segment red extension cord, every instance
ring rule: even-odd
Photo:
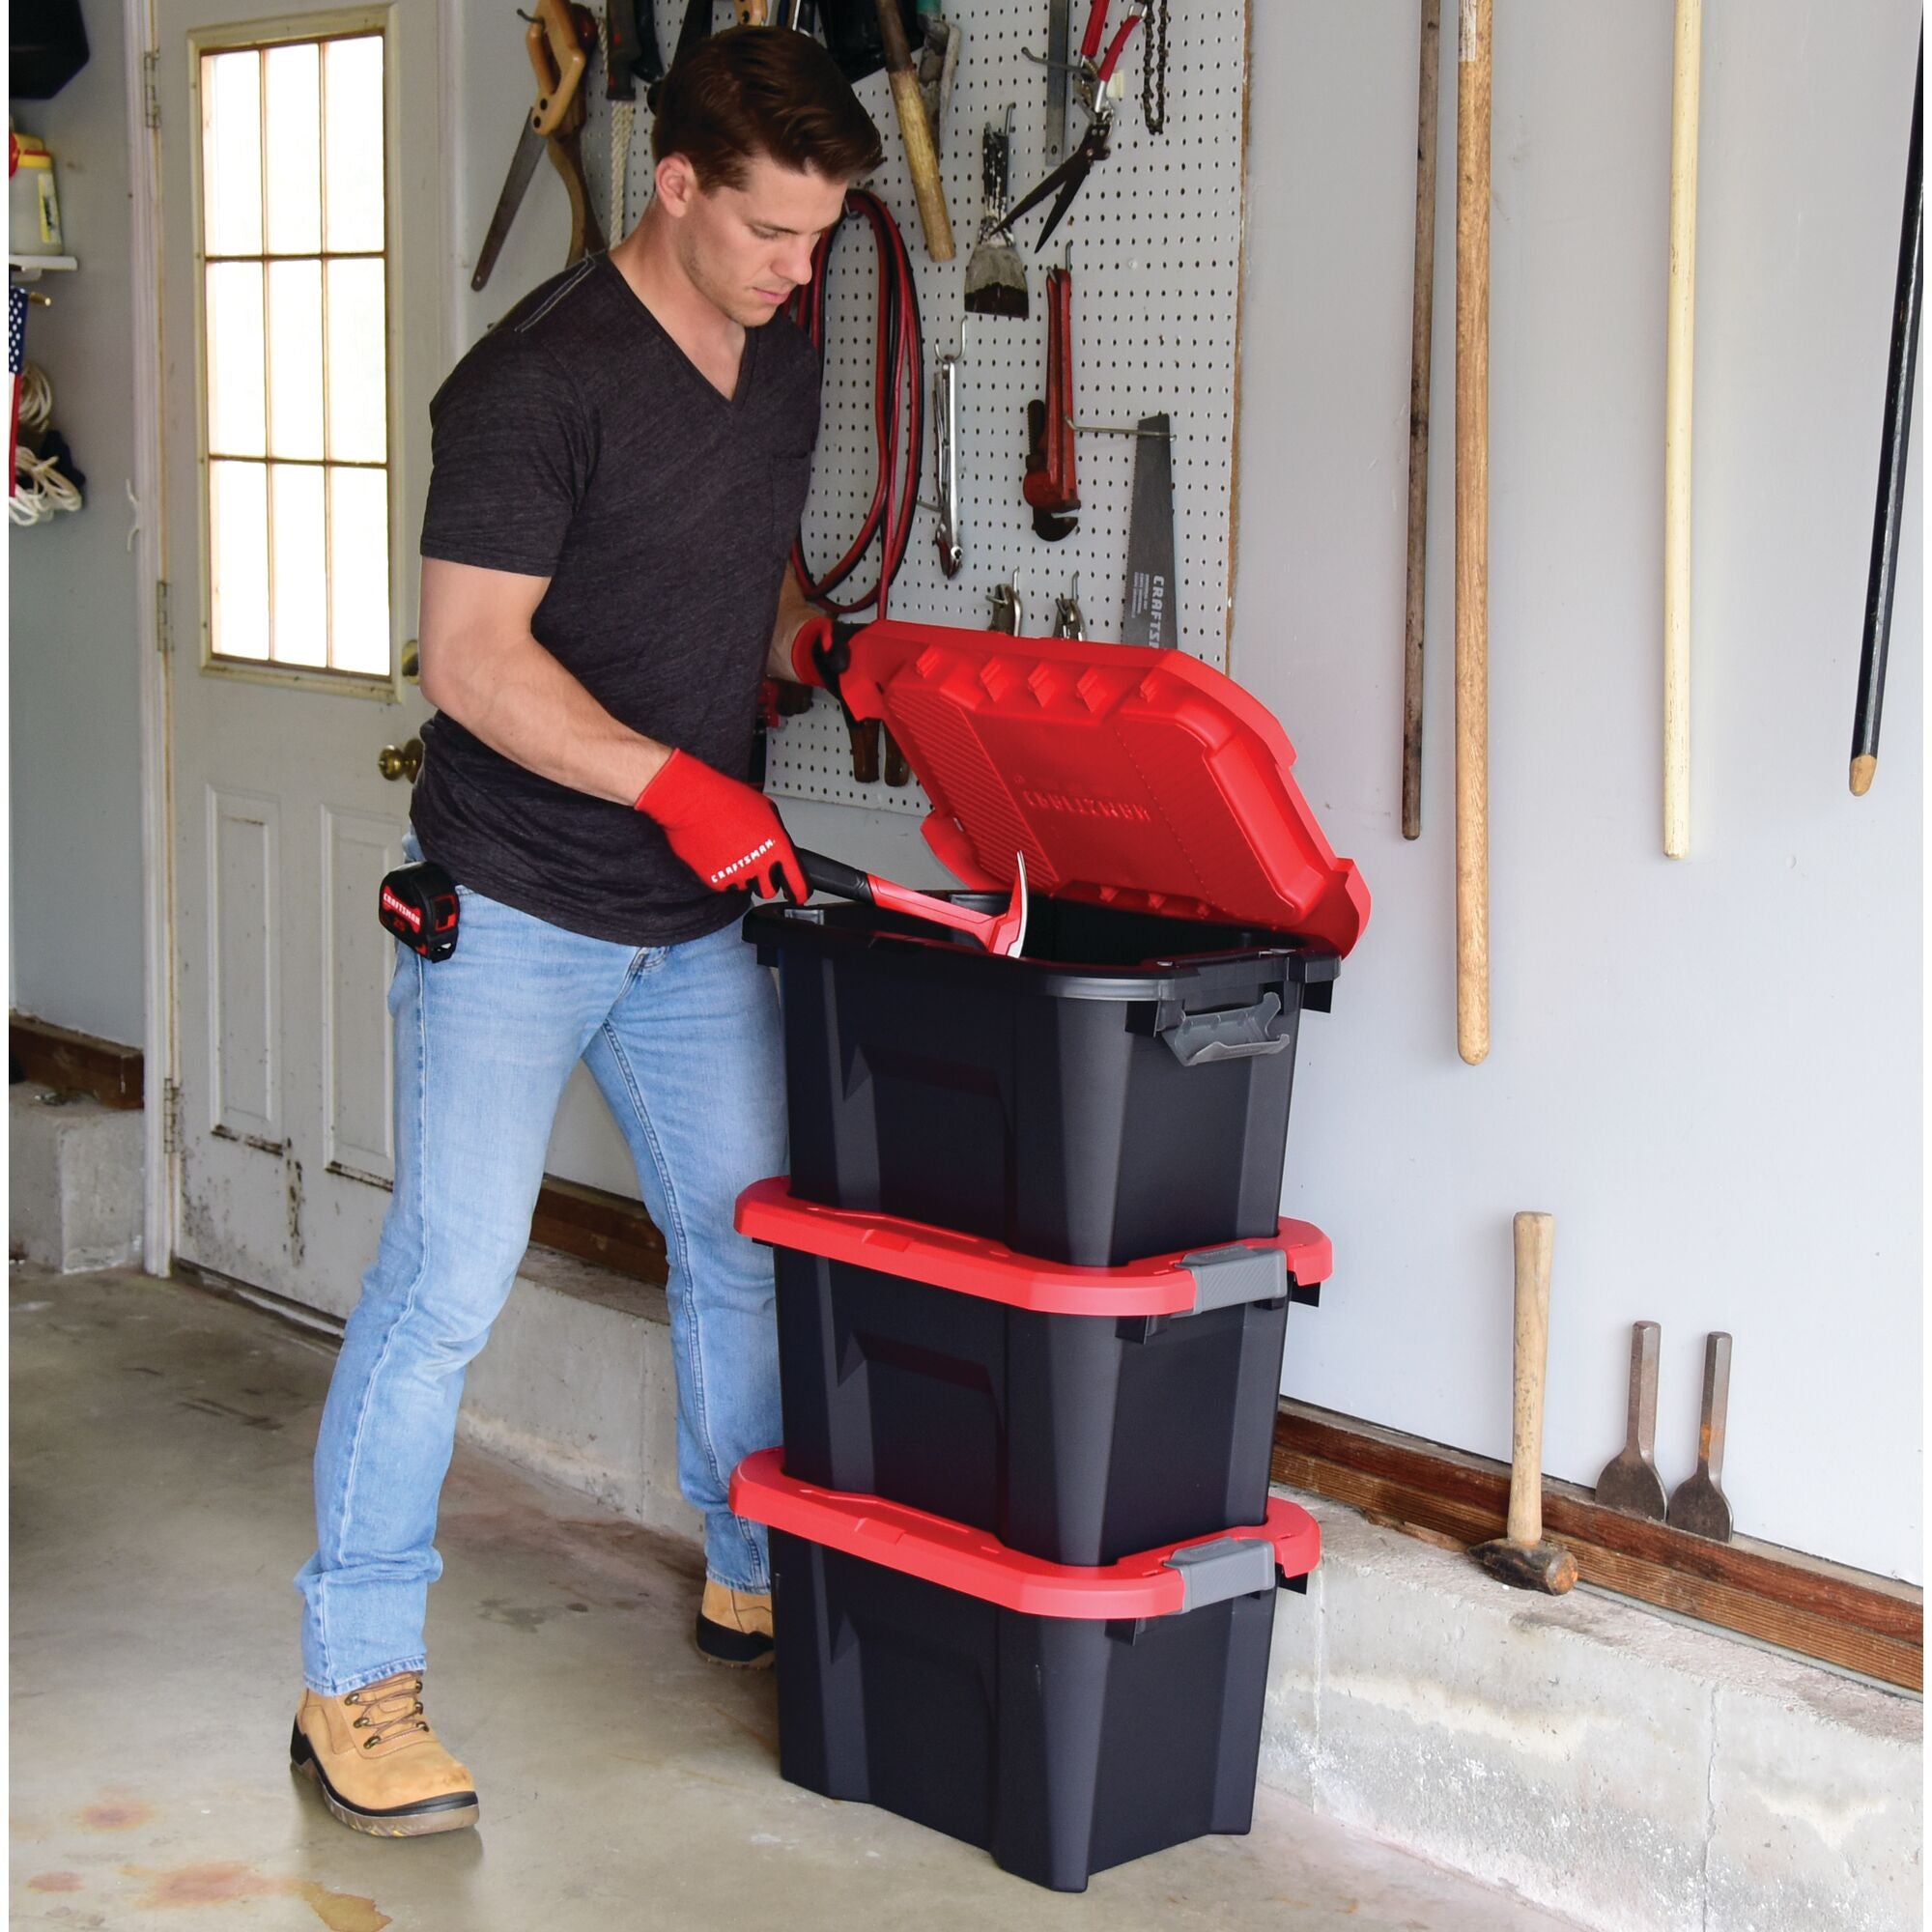
[[[877,471],[870,504],[852,547],[820,580],[813,578],[804,554],[802,531],[791,549],[791,566],[807,597],[818,608],[841,615],[872,609],[884,618],[889,593],[908,549],[918,500],[923,452],[923,339],[912,266],[900,232],[885,203],[868,191],[855,188],[847,198],[846,216],[858,214],[870,223],[880,272],[874,381],[874,421]],[[813,258],[811,282],[795,292],[787,308],[790,317],[823,355],[827,270],[833,244],[844,225],[843,219],[820,241]],[[864,595],[840,603],[836,597],[876,540],[882,545],[878,584]]]

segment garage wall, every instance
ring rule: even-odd
[[[1336,845],[1362,865],[1377,909],[1329,1015],[1307,1025],[1284,1203],[1335,1236],[1336,1286],[1293,1323],[1287,1388],[1305,1399],[1492,1456],[1508,1454],[1511,1212],[1546,1207],[1558,1217],[1547,1466],[1587,1484],[1620,1443],[1630,1321],[1665,1324],[1660,1461],[1673,1484],[1691,1466],[1704,1332],[1737,1336],[1727,1486],[1746,1532],[1916,1580],[1919,1562],[1921,563],[1916,543],[1902,567],[1884,753],[1874,793],[1854,802],[1845,783],[1918,13],[1904,0],[1712,6],[1706,22],[1697,400],[1693,857],[1660,856],[1660,531],[1670,7],[1498,0],[1495,86],[1491,585],[1494,1051],[1476,1070],[1455,1057],[1450,731],[1454,42],[1445,60],[1425,837],[1409,846],[1398,827],[1415,67],[1415,0],[1260,0],[1255,6],[1235,673],[1280,713],[1300,751],[1299,778]],[[450,355],[561,262],[567,222],[554,173],[540,167],[488,292],[467,284],[526,103],[527,71],[507,26],[442,0],[451,173]],[[798,835],[917,880],[932,869],[901,821],[825,806]],[[554,1170],[635,1190],[594,1093],[574,1090],[552,1149]],[[1916,458],[1907,516],[1919,528]]]
[[[1630,1321],[1664,1324],[1658,1459],[1672,1485],[1692,1467],[1704,1333],[1736,1336],[1726,1486],[1742,1531],[1896,1576],[1920,1578],[1922,412],[1917,423],[1879,779],[1862,801],[1846,784],[1919,8],[1909,0],[1765,0],[1706,8],[1697,266],[1691,858],[1661,856],[1662,448],[1672,9],[1496,0],[1494,50],[1490,585],[1492,1036],[1488,1063],[1465,1067],[1455,1050],[1452,792],[1455,4],[1445,4],[1428,610],[1424,836],[1399,834],[1417,19],[1415,0],[1270,0],[1254,8],[1235,674],[1278,712],[1299,751],[1298,777],[1337,849],[1358,860],[1377,904],[1328,1016],[1305,1027],[1285,1205],[1332,1232],[1337,1282],[1319,1313],[1291,1326],[1291,1394],[1492,1457],[1509,1455],[1511,1212],[1545,1208],[1557,1216],[1546,1461],[1552,1475],[1589,1484],[1621,1443]]]
[[[26,352],[52,379],[55,417],[88,481],[85,509],[26,529],[9,526],[12,952],[11,1004],[17,1009],[128,1044],[144,1043],[140,756],[139,585],[127,539],[133,515],[125,493],[133,470],[130,208],[122,8],[96,4],[85,9],[92,59],[53,100],[14,102],[15,124],[44,139],[55,155],[64,235],[79,270],[42,277],[55,306],[30,310]]]

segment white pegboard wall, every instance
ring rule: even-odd
[[[1117,108],[1110,157],[1096,166],[1043,253],[1033,248],[1051,203],[1016,223],[1013,239],[1028,263],[1032,311],[1027,321],[964,316],[964,276],[981,216],[980,130],[1015,102],[1011,184],[1015,201],[1046,175],[1044,69],[1023,56],[1046,48],[1047,0],[946,0],[965,42],[943,135],[943,171],[956,251],[950,264],[926,256],[886,75],[869,76],[856,90],[880,129],[887,162],[867,185],[893,210],[914,265],[925,348],[922,497],[934,497],[930,406],[935,358],[968,334],[959,375],[959,518],[964,565],[950,581],[939,569],[931,511],[922,509],[889,604],[894,615],[977,628],[989,623],[992,586],[1016,581],[1028,634],[1051,631],[1057,595],[1077,588],[1090,639],[1120,637],[1135,439],[1089,433],[1077,438],[1078,530],[1057,544],[1037,537],[1023,495],[1027,401],[1044,394],[1046,270],[1072,245],[1075,420],[1128,426],[1162,411],[1172,417],[1179,647],[1217,666],[1225,666],[1243,183],[1247,0],[1171,0],[1165,133],[1149,134],[1140,103],[1144,43],[1156,27],[1157,0],[1121,62],[1127,93]],[[847,548],[871,496],[875,464],[872,421],[877,272],[869,228],[854,219],[839,233],[830,271],[821,433],[804,530],[808,559],[821,571]],[[824,696],[772,738],[767,787],[784,795],[923,814],[921,789],[856,784],[841,713]],[[606,213],[611,114],[597,75],[583,146],[595,205]],[[629,218],[634,224],[650,191],[649,114],[639,93],[629,167]],[[684,0],[658,0],[659,43],[669,57],[684,14]],[[876,580],[876,547],[846,586],[861,590]],[[1085,112],[1074,99],[1066,115],[1069,150],[1085,128]],[[1088,0],[1073,0],[1072,37],[1077,49]],[[1112,0],[1110,30],[1125,15],[1127,0]],[[720,3],[715,24],[731,25],[735,10]]]

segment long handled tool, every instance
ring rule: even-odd
[[[1664,596],[1663,841],[1666,857],[1685,858],[1690,845],[1690,514],[1695,242],[1702,0],[1676,0],[1672,128],[1666,367]]]
[[[955,249],[931,125],[927,117],[897,0],[876,0],[878,20],[895,107],[906,155],[925,245],[932,261],[952,261]]]
[[[1655,1321],[1639,1321],[1633,1326],[1627,1443],[1600,1474],[1595,1491],[1595,1501],[1605,1507],[1661,1521],[1666,1516],[1666,1494],[1654,1462],[1656,1413],[1661,1329]]]
[[[1866,794],[1875,776],[1906,473],[1922,291],[1922,157],[1921,154],[1923,35],[1921,27],[1888,376],[1884,428],[1850,769],[1850,787],[1855,796]]]
[[[812,851],[798,848],[797,855],[808,881],[814,889],[959,931],[977,940],[991,955],[1005,957],[1017,955],[1023,948],[1029,910],[1024,855],[1016,854],[1015,889],[1007,910],[996,914],[977,912],[952,901],[892,883]]]
[[[1671,1526],[1719,1542],[1729,1542],[1733,1529],[1732,1509],[1720,1487],[1727,1427],[1727,1410],[1733,1337],[1718,1331],[1707,1336],[1700,1419],[1698,1463],[1694,1471],[1671,1495],[1666,1520]]]
[[[1436,205],[1437,103],[1439,91],[1440,0],[1421,0],[1416,208],[1412,308],[1411,402],[1408,486],[1408,532],[1405,648],[1402,790],[1402,833],[1406,839],[1418,838],[1421,828],[1421,781],[1429,422]]]
[[[1459,53],[1456,473],[1456,705],[1458,1041],[1460,1057],[1472,1065],[1485,1060],[1490,1048],[1487,738],[1488,366],[1491,158],[1492,0],[1461,0]]]
[[[1553,1221],[1548,1213],[1520,1212],[1514,1219],[1515,1267],[1513,1409],[1513,1460],[1506,1537],[1477,1546],[1470,1553],[1488,1572],[1513,1586],[1556,1595],[1568,1592],[1577,1579],[1575,1558],[1567,1549],[1544,1540],[1542,1518],[1542,1442]]]

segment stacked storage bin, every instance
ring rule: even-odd
[[[1368,907],[1355,868],[1330,852],[1287,774],[1293,755],[1274,720],[1217,672],[1174,653],[881,622],[858,639],[843,694],[858,716],[883,718],[935,803],[926,837],[956,875],[994,890],[1025,864],[1040,887],[1022,957],[1004,959],[874,907],[757,907],[746,931],[781,973],[794,1171],[747,1191],[738,1226],[776,1250],[784,1443],[738,1471],[732,1506],[771,1527],[782,1774],[828,1796],[871,1802],[991,1850],[1004,1867],[1059,1889],[1083,1889],[1092,1872],[1207,1833],[1250,1825],[1276,1580],[1304,1588],[1320,1537],[1306,1514],[1266,1492],[1288,1305],[1317,1299],[1331,1258],[1319,1230],[1277,1217],[1295,1044],[1303,1008],[1321,1009]]]

